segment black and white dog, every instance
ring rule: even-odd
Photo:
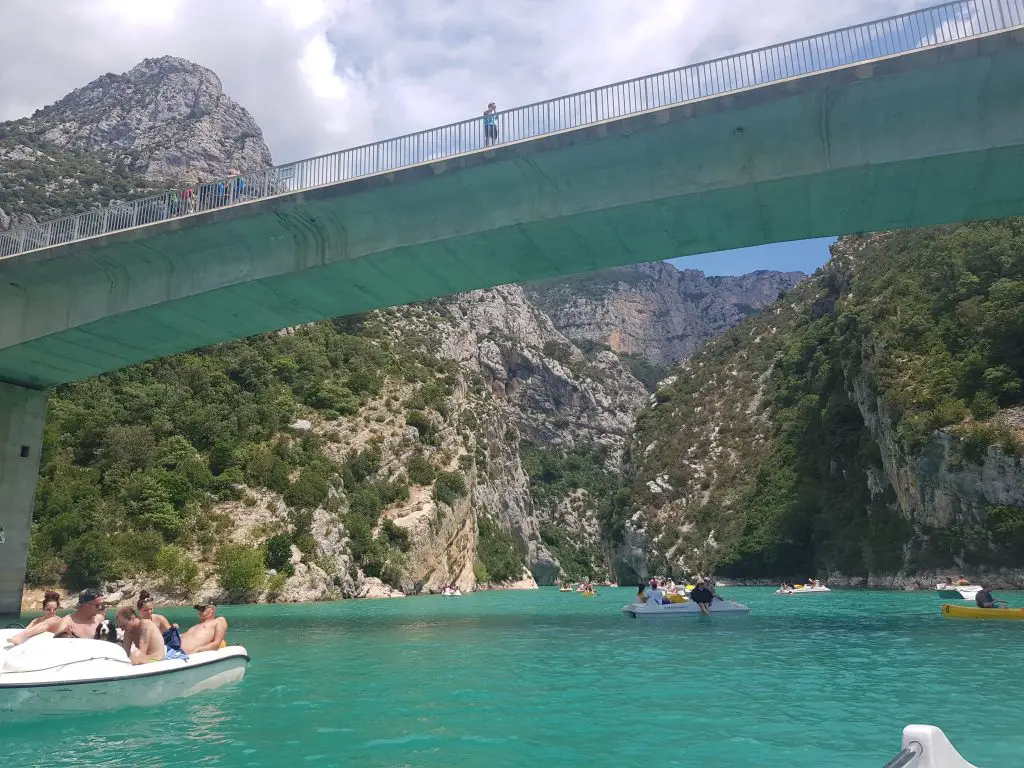
[[[104,619],[97,627],[94,637],[93,639],[110,641],[116,643],[122,642],[123,634],[123,630],[120,630],[116,627],[114,622],[108,619]]]

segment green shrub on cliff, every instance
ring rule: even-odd
[[[216,572],[222,589],[234,600],[242,600],[249,599],[264,589],[267,579],[264,549],[233,544],[225,544],[218,549],[217,554]]]
[[[496,523],[486,516],[478,516],[477,559],[479,566],[475,568],[478,580],[484,582],[497,582],[521,579],[526,562],[525,555],[511,534],[505,531]]]

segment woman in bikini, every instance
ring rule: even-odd
[[[14,645],[18,645],[30,638],[44,632],[55,632],[59,627],[62,619],[56,614],[60,607],[60,595],[53,591],[45,591],[43,605],[43,615],[32,620],[24,630],[10,638],[9,642]]]
[[[162,615],[154,613],[155,599],[144,588],[140,593],[137,603],[137,607],[140,617],[144,619],[153,621],[161,634],[165,633],[173,627],[177,628],[177,624],[172,625],[166,617]]]

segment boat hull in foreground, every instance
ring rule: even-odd
[[[691,601],[665,604],[649,601],[645,603],[633,603],[623,606],[622,612],[635,618],[648,617],[696,617],[704,615],[699,606]],[[721,615],[743,615],[748,614],[750,609],[745,605],[729,600],[716,599],[712,604],[710,612],[712,616]]]
[[[191,654],[187,661],[169,660],[132,666],[121,647],[108,641],[52,638],[47,632],[19,646],[7,646],[6,638],[18,631],[0,630],[0,713],[35,714],[60,714],[110,710],[130,706],[153,706],[243,680],[250,659],[243,646],[229,646],[219,650]]]
[[[949,604],[944,604],[941,609],[944,617],[951,618],[986,620],[1024,620],[1024,608],[983,608],[972,606]]]

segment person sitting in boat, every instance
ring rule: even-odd
[[[193,607],[199,614],[199,623],[191,627],[181,634],[181,647],[184,652],[189,654],[219,649],[226,646],[225,638],[228,626],[226,619],[216,616],[216,603],[212,600],[207,600]]]
[[[60,594],[53,591],[45,591],[43,602],[43,615],[32,620],[25,629],[7,640],[14,645],[18,645],[34,636],[47,632],[56,632],[61,622],[61,617],[57,616],[57,611],[60,607]]]
[[[645,593],[645,588],[643,584],[639,584],[638,587],[637,598],[639,602],[644,603],[648,603],[648,597]]]
[[[646,591],[647,600],[651,600],[657,604],[664,603],[665,593],[660,587],[656,586],[654,587],[649,587]],[[657,579],[653,581],[657,586]]]
[[[54,636],[60,638],[95,639],[97,630],[105,618],[105,598],[99,590],[94,588],[87,588],[80,593],[78,599],[78,607],[74,612],[62,618],[54,630]]]
[[[715,596],[713,592],[706,586],[704,580],[699,580],[689,595],[691,601],[697,603],[702,613],[709,616],[711,605]]]
[[[136,607],[142,620],[152,620],[162,634],[173,628],[177,628],[178,624],[171,624],[165,616],[154,613],[155,603],[154,599],[147,590],[143,589],[140,592]]]
[[[124,632],[122,644],[133,665],[148,663],[168,659],[188,659],[180,649],[170,648],[165,644],[162,634],[154,621],[141,618],[137,610],[129,605],[119,609],[116,615],[116,626]]]
[[[982,588],[975,594],[976,603],[977,607],[989,609],[995,608],[999,605],[1004,607],[1008,604],[1005,601],[993,599],[989,585],[982,585]]]
[[[792,588],[786,581],[782,582],[780,586],[780,590],[785,591],[789,590],[791,592]]]

